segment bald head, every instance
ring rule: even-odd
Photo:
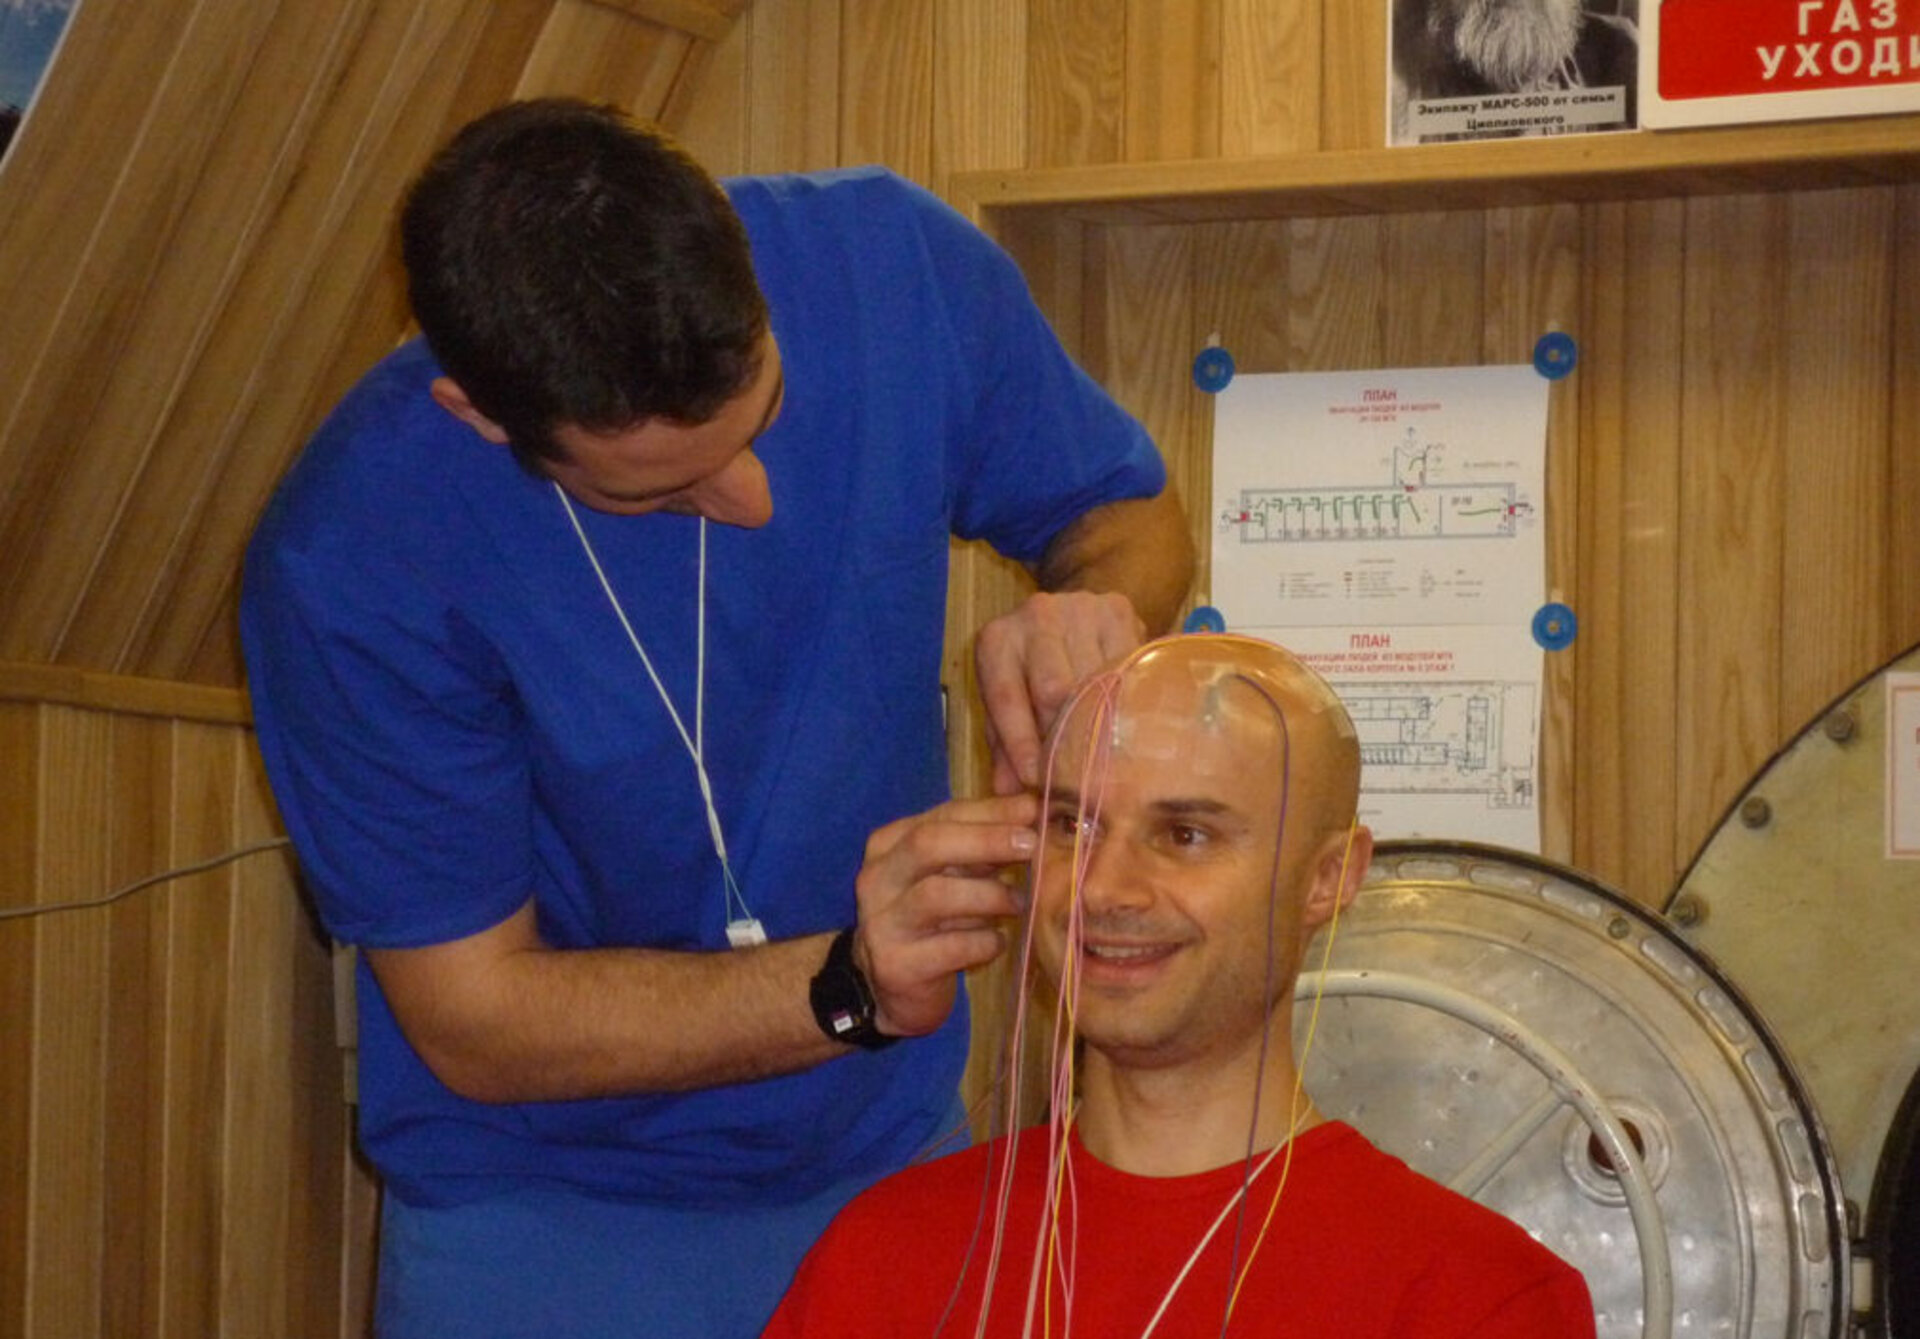
[[[1150,643],[1083,686],[1056,724],[1045,788],[1045,839],[1035,863],[1034,941],[1039,962],[1051,981],[1075,984],[1079,1032],[1109,1062],[1133,1066],[1161,1065],[1259,1047],[1275,1009],[1284,1010],[1308,937],[1351,897],[1368,862],[1371,838],[1354,824],[1359,775],[1358,740],[1348,715],[1326,683],[1286,649],[1247,637],[1186,635]]]
[[[1273,643],[1244,636],[1221,634],[1168,637],[1142,647],[1111,670],[1109,685],[1088,685],[1095,695],[1106,694],[1112,747],[1146,749],[1150,733],[1172,764],[1184,756],[1189,765],[1206,767],[1217,755],[1246,770],[1245,781],[1267,771],[1284,786],[1286,805],[1300,835],[1343,830],[1353,821],[1359,794],[1360,763],[1357,733],[1340,699],[1319,675],[1288,650]],[[1227,739],[1239,745],[1223,754],[1210,745]],[[1158,722],[1162,728],[1149,733],[1141,722]]]

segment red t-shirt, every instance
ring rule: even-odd
[[[1142,1178],[1105,1166],[1073,1140],[1049,1279],[1050,1305],[1036,1304],[1030,1332],[1025,1325],[1048,1171],[1045,1129],[1022,1133],[987,1333],[997,1339],[1023,1335],[1104,1339],[1141,1335],[1171,1289],[1173,1297],[1153,1332],[1157,1339],[1220,1336],[1232,1268],[1244,1275],[1227,1335],[1332,1339],[1592,1339],[1595,1317],[1583,1278],[1514,1223],[1418,1174],[1375,1148],[1350,1127],[1335,1121],[1298,1137],[1276,1209],[1256,1249],[1287,1155],[1276,1156],[1249,1188],[1244,1219],[1230,1212],[1177,1288],[1174,1281],[1246,1175],[1240,1163],[1184,1178]],[[875,1186],[844,1209],[806,1259],[765,1334],[772,1339],[856,1339],[863,1336],[972,1339],[994,1232],[1004,1140],[906,1170]]]

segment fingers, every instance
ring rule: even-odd
[[[879,829],[869,841],[866,860],[855,882],[861,917],[854,952],[874,991],[882,1031],[915,1036],[938,1027],[952,1006],[958,973],[991,961],[1003,948],[996,923],[1019,913],[1019,902],[1000,871],[1029,857],[1036,844],[1037,800],[1025,794],[954,802]]]
[[[1039,785],[1044,736],[1063,704],[1081,681],[1134,649],[1144,639],[1146,628],[1123,595],[1082,592],[1041,593],[982,629],[976,643],[977,674],[994,758],[994,789],[999,793]]]

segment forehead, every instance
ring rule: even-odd
[[[1135,667],[1095,683],[1074,702],[1058,733],[1055,780],[1072,792],[1088,794],[1096,784],[1107,790],[1120,785],[1137,798],[1211,798],[1241,811],[1269,807],[1277,793],[1285,761],[1279,711],[1270,698],[1228,665],[1158,665]]]

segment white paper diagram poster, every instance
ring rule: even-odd
[[[1531,629],[1544,598],[1544,468],[1548,382],[1531,365],[1237,376],[1216,396],[1213,449],[1212,603],[1231,630],[1261,636],[1292,648],[1339,691],[1360,733],[1363,762],[1362,818],[1379,836],[1486,841],[1526,851],[1539,851],[1538,782],[1543,653]]]
[[[1890,674],[1887,678],[1887,707],[1888,713],[1887,858],[1920,859],[1920,674]]]

